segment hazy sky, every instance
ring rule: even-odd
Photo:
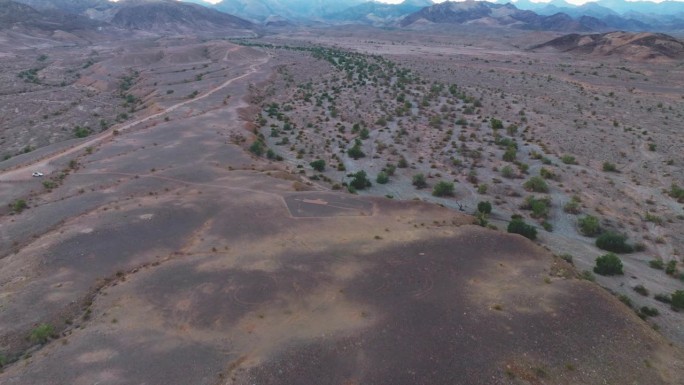
[[[590,1],[595,1],[593,0],[565,0],[568,2],[574,4],[580,5]],[[405,0],[375,0],[380,2],[397,4],[402,2]],[[204,0],[210,3],[217,3],[221,1],[222,0]],[[551,0],[533,0],[531,1],[538,2],[547,2]],[[432,0],[435,2],[439,3],[444,1],[446,0]],[[651,0],[649,1],[656,2],[660,2],[665,0]],[[454,1],[463,1],[461,0],[451,0]],[[515,0],[511,1],[515,4]]]
[[[574,4],[580,5],[590,1],[595,1],[593,0],[565,0],[568,2]],[[379,1],[387,3],[394,3],[394,4],[403,2],[403,0],[377,0],[375,1]],[[551,0],[530,0],[532,1],[541,3],[548,2]],[[446,0],[432,0],[435,2],[439,3],[444,1]],[[665,0],[651,0],[649,1],[656,2],[660,2]],[[454,1],[462,1],[460,0],[451,0]],[[511,1],[515,4],[515,0]]]

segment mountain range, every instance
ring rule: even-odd
[[[30,9],[18,9],[11,0],[0,0],[0,8],[6,8],[5,13],[14,15],[4,17],[17,19],[11,23],[21,22],[22,14],[34,24],[48,27],[67,15],[80,16],[66,22],[87,25],[87,20],[104,23],[125,29],[151,30],[172,32],[230,29],[252,30],[260,28],[256,25],[286,27],[295,24],[369,24],[377,26],[397,28],[447,24],[459,24],[566,32],[607,32],[612,30],[665,32],[684,31],[684,2],[667,1],[660,3],[618,0],[601,0],[576,6],[562,0],[554,0],[549,3],[535,3],[529,0],[518,0],[514,3],[480,1],[450,2],[435,4],[430,0],[407,0],[399,4],[388,4],[375,1],[347,0],[226,0],[213,4],[200,0],[185,2],[170,0],[122,0],[116,3],[105,0],[15,0]],[[17,8],[10,12],[11,7]]]

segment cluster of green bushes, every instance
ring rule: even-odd
[[[508,233],[512,233],[519,234],[531,240],[535,240],[537,236],[537,231],[535,227],[524,222],[524,220],[518,215],[513,215],[508,225],[507,229]]]

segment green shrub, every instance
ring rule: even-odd
[[[508,233],[513,233],[522,235],[527,238],[532,240],[536,239],[537,231],[535,227],[526,223],[520,218],[513,218],[509,223],[507,229]]]
[[[421,189],[427,187],[427,183],[425,177],[422,173],[421,173],[414,175],[412,179],[412,183],[417,189]]]
[[[664,262],[661,260],[653,260],[649,261],[649,266],[652,268],[662,270],[664,269]]]
[[[671,305],[673,309],[678,310],[684,309],[684,291],[680,290],[676,290],[670,297],[671,301]]]
[[[659,315],[659,311],[655,308],[647,307],[648,306],[644,306],[642,307],[641,307],[638,313],[638,315],[642,318],[658,316]]]
[[[265,151],[265,147],[263,143],[258,140],[253,142],[251,146],[249,147],[249,151],[253,153],[253,154],[257,156],[261,156],[263,155]]]
[[[386,174],[388,176],[392,176],[394,175],[396,170],[396,166],[394,164],[388,163],[383,170]]]
[[[561,157],[561,161],[565,164],[574,165],[578,164],[574,156],[568,155],[564,155]]]
[[[505,161],[510,162],[514,162],[516,159],[517,152],[515,148],[511,147],[508,147],[506,151],[504,153],[502,159]]]
[[[609,253],[596,258],[596,264],[593,269],[594,273],[606,276],[617,275],[623,275],[623,265],[620,259],[614,253]]]
[[[670,190],[668,194],[673,198],[677,200],[680,203],[684,203],[684,188],[679,187],[677,184],[672,184]]]
[[[619,295],[616,297],[624,304],[630,308],[634,307],[633,306],[633,304],[630,298],[627,296],[623,294]]]
[[[654,295],[654,299],[660,302],[668,304],[671,304],[672,302],[671,296],[667,294],[665,294],[659,293],[661,294],[656,294]]]
[[[513,178],[515,176],[515,172],[511,166],[510,165],[506,165],[500,171],[502,176],[509,179]]]
[[[321,159],[317,159],[317,160],[311,162],[310,165],[313,169],[319,172],[323,172],[325,169],[326,163],[325,161]]]
[[[476,224],[482,227],[487,227],[488,225],[487,214],[479,211],[476,214]]]
[[[46,343],[50,339],[56,337],[56,334],[53,326],[45,323],[38,326],[32,330],[29,336],[29,340],[34,343],[38,343],[42,344]]]
[[[539,193],[546,193],[550,190],[544,179],[538,176],[534,176],[524,183],[523,187],[527,190]]]
[[[604,162],[602,168],[604,172],[618,172],[616,165],[612,163],[608,162]]]
[[[546,168],[542,167],[540,170],[540,176],[545,179],[556,179],[557,177],[557,175],[552,171]]]
[[[76,138],[84,138],[90,135],[91,131],[90,128],[86,127],[76,126],[73,131]]]
[[[633,287],[633,290],[639,294],[644,295],[642,296],[647,296],[649,295],[649,291],[642,285],[637,285]]]
[[[486,201],[482,201],[478,203],[477,207],[477,211],[481,213],[488,214],[490,214],[492,210],[492,206],[490,202]]]
[[[450,182],[443,181],[439,181],[433,188],[433,190],[432,195],[437,197],[452,196],[454,195],[454,184]]]
[[[665,270],[666,274],[673,276],[677,273],[676,264],[677,266],[677,261],[675,260],[671,260],[669,261],[668,261],[665,267]]]
[[[595,281],[595,277],[591,271],[587,270],[583,270],[581,274],[580,273],[580,278],[586,280],[593,282]]]
[[[10,205],[12,210],[16,213],[20,213],[27,208],[28,208],[28,205],[26,201],[22,199],[19,199],[15,201]]]
[[[566,203],[563,208],[565,213],[575,214],[579,214],[581,211],[580,202],[581,204],[581,199],[577,196],[573,196],[570,202]]]
[[[389,182],[389,177],[387,173],[383,171],[377,174],[376,181],[379,184],[385,184]]]
[[[532,212],[531,217],[539,219],[539,218],[543,219],[547,218],[549,211],[551,203],[550,198],[546,197],[542,198],[537,198],[533,196],[528,196],[526,200],[522,207],[524,209],[531,210]]]
[[[596,217],[589,215],[578,219],[578,224],[580,233],[586,236],[591,237],[597,236],[601,233],[601,229],[599,221]]]
[[[490,120],[490,124],[491,128],[495,130],[502,129],[504,128],[502,121],[498,119],[492,118]]]
[[[616,253],[629,253],[633,251],[633,246],[626,243],[627,239],[624,235],[608,232],[602,234],[598,237],[596,241],[596,245],[598,248]]]
[[[369,179],[368,181],[367,175],[365,171],[361,170],[354,174],[353,177],[352,181],[350,182],[350,186],[357,190],[362,190],[366,188],[371,186],[371,183]]]
[[[568,253],[560,255],[560,258],[569,263],[570,264],[574,265],[573,256],[570,254],[566,254]]]
[[[361,143],[358,139],[354,146],[350,148],[347,152],[350,157],[356,160],[360,158],[365,157],[365,153],[362,151],[361,147]]]

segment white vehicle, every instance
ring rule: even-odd
[[[34,177],[41,177],[45,175],[41,172],[33,172],[32,175]]]

